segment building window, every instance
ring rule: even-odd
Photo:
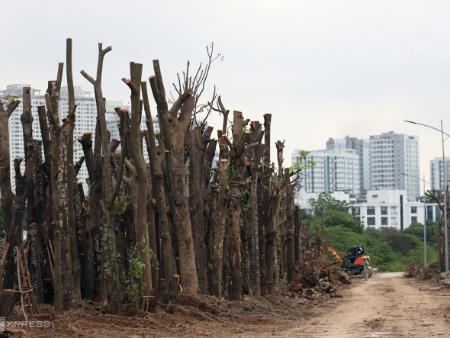
[[[367,220],[367,225],[370,226],[374,226],[375,224],[375,217],[368,217]]]
[[[417,224],[417,217],[416,216],[412,216],[411,219],[411,224]]]
[[[353,215],[356,216],[360,215],[360,208],[358,207],[353,207],[352,210]]]
[[[375,215],[375,207],[367,207],[367,215]]]
[[[381,209],[381,215],[387,215],[388,213],[388,208],[386,206],[382,206]]]
[[[381,217],[381,225],[383,226],[387,226],[388,224],[388,217]]]
[[[415,206],[411,206],[411,213],[413,214],[417,214],[417,207]]]

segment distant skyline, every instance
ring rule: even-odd
[[[151,60],[159,57],[167,88],[176,78],[176,72],[184,69],[186,60],[190,60],[193,66],[206,59],[205,46],[214,40],[216,50],[224,55],[223,61],[217,61],[213,66],[210,77],[210,85],[215,84],[227,108],[241,110],[247,118],[261,119],[264,113],[273,113],[273,143],[277,139],[286,139],[286,163],[290,164],[292,149],[323,149],[328,137],[341,138],[346,135],[362,138],[390,131],[419,136],[421,171],[429,181],[429,161],[440,156],[440,135],[436,132],[404,123],[404,118],[438,126],[443,118],[446,131],[450,133],[450,2],[443,0],[408,0],[365,2],[354,0],[335,1],[331,0],[258,0],[184,1],[178,0],[128,1],[108,0],[65,2],[50,0],[29,1],[9,1],[2,3],[3,18],[0,22],[4,52],[0,54],[0,89],[11,83],[28,83],[37,88],[46,89],[46,81],[55,77],[57,62],[64,61],[65,37],[73,37],[75,82],[85,90],[93,91],[91,87],[79,74],[81,68],[94,73],[97,56],[97,42],[112,46],[113,50],[106,58],[104,72],[104,95],[110,99],[127,100],[129,92],[119,79],[129,74],[129,61],[143,62],[145,79],[152,74]],[[450,156],[450,141],[446,145]]]

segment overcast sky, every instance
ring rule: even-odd
[[[104,70],[104,95],[111,99],[127,99],[129,92],[119,79],[129,74],[128,61],[143,62],[145,76],[152,75],[151,59],[160,59],[167,86],[175,79],[176,72],[184,69],[186,59],[195,64],[205,59],[205,46],[213,40],[224,61],[214,63],[210,79],[217,87],[227,108],[243,111],[246,117],[261,120],[264,113],[273,113],[273,138],[286,139],[287,163],[294,148],[323,149],[328,136],[338,138],[346,135],[362,137],[391,130],[420,136],[421,173],[428,176],[430,159],[440,155],[439,133],[404,123],[404,119],[416,120],[438,126],[441,118],[450,132],[450,0],[384,0],[372,1],[350,0],[232,0],[214,1],[176,0],[121,0],[82,0],[72,1],[50,0],[4,0],[1,7],[3,15],[0,24],[3,45],[0,55],[0,87],[13,83],[28,83],[37,88],[46,88],[46,81],[55,77],[57,61],[64,61],[65,37],[72,37],[74,41],[74,67],[77,72],[82,69],[94,73],[97,55],[97,41],[112,46],[113,51],[107,55]],[[90,91],[90,85],[78,74],[75,82]]]

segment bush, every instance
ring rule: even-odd
[[[353,231],[360,232],[364,229],[363,228],[359,220],[349,213],[349,206],[346,202],[335,199],[330,193],[320,193],[316,199],[311,199],[310,201],[313,211],[314,216],[311,225],[315,228],[322,226],[325,227],[341,226],[352,229]]]
[[[427,242],[435,246],[437,245],[437,238],[436,234],[440,231],[441,226],[439,223],[431,222],[427,222],[427,226],[426,230],[427,234]],[[423,225],[419,223],[416,223],[405,229],[404,233],[407,233],[415,236],[423,240]]]
[[[361,233],[363,229],[359,221],[354,217],[345,211],[328,210],[320,216],[314,218],[312,224],[315,227],[319,226],[328,227],[340,226],[351,229],[353,231]]]
[[[344,255],[348,248],[357,245],[363,245],[367,254],[371,256],[372,265],[383,271],[403,271],[412,262],[423,263],[423,227],[419,224],[413,225],[403,232],[390,228],[375,229],[371,228],[364,229],[358,219],[349,214],[349,205],[345,202],[337,200],[327,193],[322,193],[315,199],[311,199],[310,202],[313,209],[313,216],[304,214],[300,209],[300,217],[311,219],[310,226],[310,232],[321,228],[326,241]],[[434,262],[437,257],[436,230],[439,230],[439,224],[431,223],[427,228],[428,242],[427,251],[429,264]]]
[[[343,255],[349,247],[356,245],[362,245],[365,249],[365,253],[371,257],[372,265],[382,271],[404,271],[409,264],[413,262],[423,262],[423,244],[421,240],[413,235],[404,233],[394,229],[376,229],[370,228],[360,232],[356,232],[348,228],[339,225],[332,227],[323,227],[323,233],[327,242]],[[428,255],[428,262],[431,263],[436,260],[436,251],[433,246],[429,246],[427,251]]]

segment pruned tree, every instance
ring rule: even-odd
[[[117,312],[120,301],[120,289],[118,277],[119,276],[117,262],[115,255],[116,250],[115,235],[113,224],[112,200],[113,194],[111,160],[110,136],[106,126],[106,108],[102,88],[102,75],[104,59],[105,55],[113,49],[111,47],[103,48],[101,42],[98,45],[98,56],[96,77],[94,78],[84,71],[80,73],[93,85],[94,89],[97,111],[97,119],[96,140],[101,140],[95,143],[94,156],[101,154],[102,180],[102,184],[100,201],[101,209],[103,214],[104,224],[101,230],[102,234],[103,263],[102,270],[102,281],[106,290],[106,299],[109,307],[112,312]]]
[[[158,60],[154,60],[153,64],[155,75],[150,78],[150,82],[154,98],[157,104],[158,114],[166,150],[168,151],[168,175],[170,179],[170,184],[168,198],[170,202],[171,212],[173,220],[173,225],[176,230],[179,254],[181,283],[185,293],[195,296],[198,292],[198,280],[196,271],[195,254],[192,232],[192,225],[190,216],[188,192],[188,182],[186,178],[185,151],[185,137],[188,130],[195,103],[195,99],[191,88],[187,88],[178,98],[169,109],[166,97],[164,85]]]
[[[283,142],[276,142],[278,167],[271,163],[271,114],[264,114],[264,122],[245,120],[241,111],[234,111],[231,123],[229,114],[215,88],[209,101],[201,103],[212,63],[222,55],[214,53],[213,45],[207,48],[208,61],[191,74],[189,62],[174,87],[177,97],[168,101],[158,60],[153,61],[154,74],[149,80],[161,133],[156,133],[146,81],[142,81],[142,64],[130,62],[130,79],[122,79],[130,91],[131,108],[117,107],[120,140],[112,139],[106,123],[106,108],[102,85],[104,57],[112,50],[99,44],[96,75],[80,72],[93,86],[97,111],[96,129],[77,137],[84,155],[74,163],[74,132],[77,121],[72,59],[72,39],[66,39],[66,71],[68,90],[68,112],[61,112],[60,95],[64,66],[59,63],[56,80],[50,81],[45,95],[46,105],[37,107],[42,142],[33,137],[32,92],[27,86],[23,90],[23,111],[21,118],[24,141],[24,157],[14,159],[15,193],[11,185],[9,118],[20,102],[13,100],[0,107],[0,189],[6,229],[6,255],[0,263],[0,294],[2,314],[11,312],[15,296],[5,295],[4,289],[14,290],[23,276],[17,272],[17,257],[27,256],[34,292],[40,302],[52,301],[57,315],[87,299],[103,302],[103,310],[113,313],[136,311],[139,304],[145,311],[154,307],[156,297],[160,303],[194,300],[200,292],[239,301],[245,295],[265,295],[277,292],[281,277],[286,273],[288,282],[293,281],[295,262],[306,258],[307,231],[294,200],[294,190],[299,181],[301,168],[283,168]],[[222,116],[222,123],[214,140],[210,116],[216,112]],[[83,164],[89,174],[86,182],[78,182],[77,176]],[[22,243],[22,224],[29,230],[26,245]],[[50,278],[53,291],[48,293],[44,285]],[[144,111],[146,130],[140,130]],[[149,160],[147,164],[144,154],[145,149]]]
[[[229,111],[224,107],[220,96],[217,101],[217,111],[220,112],[223,118],[222,129],[217,132],[219,148],[219,155],[212,193],[216,208],[212,214],[211,227],[211,250],[210,248],[211,266],[210,289],[212,295],[223,296],[223,277],[222,279],[224,244],[225,229],[228,213],[228,199],[229,179],[228,170],[230,162],[229,159],[229,142],[226,135]]]
[[[137,249],[144,267],[143,274],[143,295],[149,295],[153,290],[152,281],[150,256],[149,235],[147,219],[148,183],[148,173],[143,154],[143,149],[141,141],[140,125],[142,113],[141,90],[142,64],[130,62],[130,79],[121,79],[129,86],[131,93],[131,108],[130,141],[130,154],[133,164],[127,161],[127,167],[133,174],[134,183],[131,187],[132,193],[137,198],[133,199],[133,218],[135,233],[136,233]]]
[[[0,189],[2,206],[4,218],[6,235],[5,239],[8,244],[2,273],[0,276],[2,278],[0,282],[0,292],[5,288],[11,289],[14,285],[15,267],[14,259],[17,249],[21,242],[21,234],[20,223],[18,224],[16,220],[15,207],[15,195],[12,190],[11,183],[11,179],[9,135],[9,118],[20,103],[18,100],[12,100],[6,104],[6,108],[0,100]],[[12,306],[7,309],[9,313],[12,309]]]

